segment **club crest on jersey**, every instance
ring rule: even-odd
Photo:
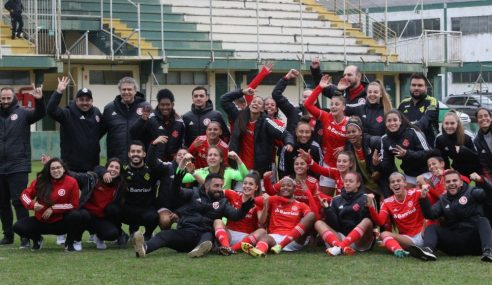
[[[213,209],[217,210],[219,208],[220,204],[219,202],[213,202],[212,205]]]
[[[292,206],[292,211],[297,211],[298,209],[298,207],[296,206]]]
[[[209,126],[207,125],[209,124],[211,120],[209,118],[205,118],[203,121],[203,125],[205,126]]]
[[[143,108],[141,107],[139,108],[137,108],[136,112],[139,116],[143,114]]]
[[[95,117],[96,122],[100,123],[98,122],[100,122],[100,118],[97,114]]]
[[[407,205],[410,209],[413,205],[413,201],[409,201],[407,204]]]
[[[173,136],[171,137],[177,138],[179,136],[179,132],[176,130],[174,131],[173,131],[171,135]]]
[[[383,117],[382,116],[378,116],[376,119],[377,122],[380,123],[383,121]]]
[[[408,147],[410,143],[409,143],[408,139],[404,139],[402,143],[402,144],[404,147]]]
[[[318,134],[319,136],[323,136],[323,129],[320,128],[318,131]]]
[[[147,173],[144,175],[144,179],[147,181],[151,180],[150,179],[150,175],[151,174]]]
[[[59,189],[57,193],[58,195],[58,196],[62,197],[65,196],[66,192],[66,190],[62,188],[63,189]]]
[[[464,205],[468,204],[467,203],[467,197],[464,196],[459,199],[459,204]]]
[[[18,119],[18,115],[16,114],[12,114],[10,117],[11,120],[14,121]]]
[[[358,212],[360,209],[360,205],[359,204],[355,204],[352,206],[352,210],[356,212]]]

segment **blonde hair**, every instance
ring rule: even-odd
[[[386,113],[390,111],[393,108],[392,105],[389,94],[386,91],[384,87],[384,85],[380,80],[377,80],[370,82],[368,86],[374,85],[379,87],[381,95],[382,95],[381,100],[381,104],[383,105],[384,113]]]
[[[465,137],[464,128],[461,120],[458,115],[454,110],[449,110],[444,116],[443,121],[443,123],[447,116],[448,117],[452,117],[456,120],[457,124],[457,127],[455,132],[456,136],[456,143],[458,146],[462,146],[465,142]],[[441,128],[443,134],[447,133],[444,130],[444,125],[442,125]]]

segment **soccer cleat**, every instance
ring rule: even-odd
[[[74,250],[78,252],[82,251],[82,242],[80,241],[74,241],[73,244]]]
[[[25,237],[21,238],[20,249],[29,249],[30,247],[30,240],[27,238],[23,238]]]
[[[481,257],[481,261],[486,262],[492,262],[492,250],[488,248],[483,251],[483,255]]]
[[[424,261],[436,261],[437,259],[437,257],[436,257],[431,249],[427,247],[420,247],[413,245],[408,248],[409,254],[413,257],[420,259]]]
[[[410,254],[409,252],[402,249],[397,249],[399,250],[394,251],[394,255],[399,258],[403,258],[408,256]]]
[[[145,257],[146,253],[145,243],[144,236],[140,231],[138,231],[134,233],[132,240],[133,245],[135,252],[137,258],[141,258]]]
[[[64,245],[66,240],[66,235],[57,235],[57,237],[56,244],[59,245]]]
[[[349,246],[345,247],[343,249],[343,254],[348,256],[352,256],[354,255],[356,251],[352,248]]]
[[[68,252],[76,252],[77,250],[75,248],[73,243],[71,244],[66,244],[65,247],[65,251]]]
[[[100,250],[105,250],[107,247],[104,241],[100,239],[99,239],[97,235],[94,235],[94,241],[96,245],[96,248]]]
[[[118,238],[116,244],[121,247],[125,247],[127,244],[129,239],[129,235],[124,232],[122,232],[120,236]]]
[[[10,245],[14,243],[14,237],[12,236],[4,236],[3,239],[0,240],[0,245]]]
[[[189,257],[199,257],[203,256],[209,252],[212,248],[212,246],[213,246],[211,241],[204,241],[197,246],[191,251],[188,254]]]
[[[32,251],[37,251],[41,249],[43,245],[43,237],[41,236],[39,240],[33,240],[33,244],[31,248]]]
[[[274,245],[276,246],[271,247],[271,249],[270,250],[276,254],[280,254],[282,250],[282,246],[278,244]]]
[[[228,256],[232,254],[237,254],[235,253],[237,252],[230,247],[226,247],[222,246],[217,248],[219,254],[224,256]]]
[[[255,247],[252,244],[244,242],[241,242],[241,250],[246,253],[249,254],[249,251],[253,248]]]
[[[253,248],[249,250],[248,254],[253,257],[266,257],[266,254],[262,251],[258,249],[255,247],[253,247]]]
[[[341,247],[337,246],[334,246],[329,248],[325,251],[328,255],[333,256],[337,256],[342,254],[342,250]]]

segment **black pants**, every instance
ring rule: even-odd
[[[80,232],[81,224],[81,217],[79,211],[70,211],[64,215],[62,220],[52,223],[48,223],[38,220],[34,217],[27,217],[23,219],[16,222],[13,227],[15,233],[33,240],[39,240],[43,234],[51,234],[58,235],[67,234],[66,244],[72,244],[75,239],[76,235]]]
[[[4,236],[13,237],[14,233],[12,229],[13,221],[13,216],[12,205],[15,207],[17,221],[29,216],[29,212],[22,204],[20,200],[20,196],[22,192],[26,187],[28,182],[28,173],[24,172],[19,173],[15,173],[3,175],[0,175],[0,220],[2,224]]]
[[[124,223],[130,225],[130,233],[136,232],[139,226],[145,226],[146,236],[149,238],[157,226],[159,221],[159,215],[154,207],[143,207],[123,205],[121,208],[115,205],[111,205],[107,207],[106,212],[109,220],[116,224]]]
[[[190,251],[199,244],[205,241],[213,239],[213,234],[210,232],[205,232],[187,229],[178,229],[176,230],[165,230],[160,232],[155,236],[145,243],[147,247],[146,252],[149,253],[163,247],[167,247],[175,250],[179,252],[186,252]]]
[[[424,246],[434,250],[437,249],[441,250],[447,254],[459,256],[464,255],[478,255],[482,254],[483,250],[487,248],[492,249],[492,230],[488,219],[484,217],[480,217],[477,221],[476,226],[473,228],[460,229],[456,230],[452,230],[436,225],[432,225],[426,228],[424,235]]]
[[[11,14],[11,19],[12,33],[12,37],[17,36],[15,35],[20,36],[20,35],[23,31],[23,27],[24,25],[22,15],[21,13],[14,13],[16,14]]]
[[[119,225],[114,223],[109,220],[105,218],[99,218],[91,214],[88,210],[84,209],[80,209],[79,212],[81,219],[81,226],[80,230],[75,237],[75,240],[81,240],[83,232],[87,230],[92,233],[95,233],[99,239],[104,240],[112,241],[117,239],[121,233]]]

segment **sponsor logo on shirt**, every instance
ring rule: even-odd
[[[403,213],[399,214],[395,214],[392,216],[396,219],[403,219],[416,212],[416,208],[414,206],[412,209]]]
[[[85,117],[83,115],[78,119],[85,120]]]
[[[116,116],[117,114],[114,110],[112,113],[112,116]]]
[[[299,214],[299,212],[289,211],[285,211],[281,209],[277,208],[275,209],[275,213],[278,213],[283,215],[294,216],[298,216]]]

